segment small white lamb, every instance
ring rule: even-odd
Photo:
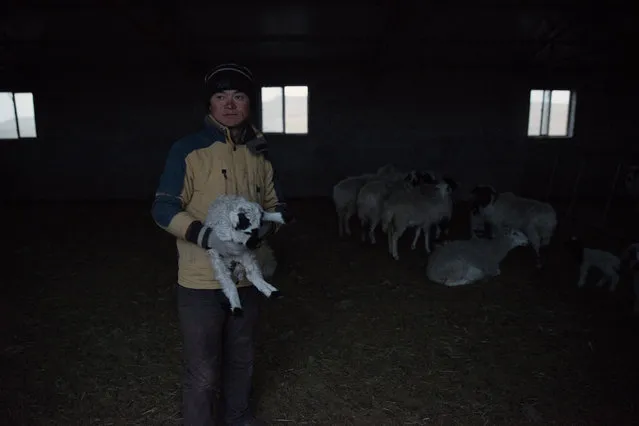
[[[619,273],[621,265],[621,261],[619,257],[607,251],[585,247],[581,239],[574,236],[564,244],[565,246],[579,264],[580,268],[579,276],[577,284],[578,287],[584,287],[589,270],[592,268],[598,269],[603,275],[596,285],[598,287],[602,287],[606,282],[610,282],[609,292],[615,292],[619,279]]]
[[[518,196],[511,192],[498,193],[491,185],[478,185],[473,190],[473,216],[471,216],[471,227],[477,230],[479,216],[487,224],[491,232],[500,228],[507,228],[518,229],[525,233],[534,249],[538,268],[542,266],[540,251],[541,247],[548,246],[558,224],[556,212],[550,204],[531,199]]]
[[[258,203],[248,201],[243,197],[236,195],[220,195],[210,206],[203,225],[210,228],[225,245],[225,251],[221,252],[213,249],[207,251],[211,261],[216,278],[219,282],[225,295],[229,301],[232,314],[238,316],[242,314],[242,308],[236,284],[232,278],[232,272],[238,280],[244,279],[244,272],[249,280],[261,293],[270,298],[280,297],[279,290],[265,280],[254,251],[260,227],[265,222],[273,222],[284,225],[288,221],[281,212],[265,212]]]
[[[458,286],[470,284],[482,279],[501,275],[500,263],[513,248],[528,245],[529,241],[524,233],[516,229],[503,229],[502,233],[497,234],[494,239],[482,239],[474,238],[463,240],[446,241],[443,246],[439,247],[429,256],[426,270],[427,276],[431,281],[449,286]]]

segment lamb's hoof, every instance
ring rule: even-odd
[[[273,291],[269,297],[269,299],[275,300],[276,299],[281,299],[283,296],[281,292],[279,291]]]
[[[243,309],[241,308],[233,308],[232,311],[232,316],[235,317],[239,317],[237,318],[243,317]]]

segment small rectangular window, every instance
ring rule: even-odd
[[[32,138],[37,137],[34,102],[32,93],[26,92],[21,92],[17,93],[11,92],[0,92],[0,139],[9,139]]]
[[[576,97],[576,93],[569,90],[531,90],[530,94],[528,128],[528,137],[567,138],[573,137]]]
[[[262,87],[261,92],[261,97],[262,131],[265,133],[301,134],[308,134],[308,86],[281,86],[279,87]]]

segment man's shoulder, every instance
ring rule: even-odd
[[[178,139],[171,145],[171,152],[173,156],[177,156],[185,158],[191,153],[195,151],[207,148],[217,143],[222,143],[208,136],[204,131],[199,131],[197,132],[193,132]]]

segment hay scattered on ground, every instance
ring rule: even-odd
[[[616,296],[591,287],[579,293],[575,287],[576,271],[560,267],[564,259],[558,254],[551,256],[548,270],[536,272],[529,252],[522,248],[512,252],[502,268],[502,276],[486,284],[451,289],[425,281],[423,249],[409,250],[410,236],[403,237],[399,263],[389,257],[383,237],[376,246],[361,245],[356,225],[352,239],[338,240],[330,204],[323,202],[300,202],[293,205],[299,219],[273,239],[281,263],[274,281],[286,298],[265,304],[259,337],[254,396],[259,414],[274,424],[398,424],[411,425],[558,424],[630,424],[638,418],[637,408],[637,320],[627,316],[632,303],[629,286],[622,284]],[[74,206],[49,205],[49,219],[32,235],[16,234],[33,224],[34,208],[14,210],[15,235],[9,236],[13,257],[10,263],[11,279],[3,281],[0,311],[1,401],[5,401],[0,423],[10,425],[179,425],[181,343],[174,306],[175,249],[173,239],[153,225],[146,205]],[[453,222],[454,233],[465,233],[463,217]]]

